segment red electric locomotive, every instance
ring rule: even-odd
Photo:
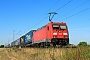
[[[32,42],[34,44],[36,44],[40,46],[40,45],[45,46],[51,46],[49,45],[58,46],[56,45],[64,46],[68,44],[69,44],[69,37],[68,28],[65,22],[51,22],[46,25],[42,27],[35,32],[34,31]]]

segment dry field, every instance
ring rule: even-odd
[[[18,49],[16,48],[17,49],[7,48],[0,48],[0,60],[90,60],[90,47],[82,47],[78,48],[26,48]]]

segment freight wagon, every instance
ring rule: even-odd
[[[25,36],[24,35],[20,37],[20,45],[18,46],[24,47],[25,45]]]
[[[15,46],[15,42],[14,40],[11,44],[11,47]]]
[[[33,34],[33,32],[37,31],[36,30],[32,30],[30,31],[24,35],[22,36],[18,39],[11,43],[12,47],[14,46],[19,47],[25,47],[29,46],[29,48],[32,42]]]
[[[33,34],[36,30],[32,30],[23,36],[25,36],[24,40],[26,41],[24,41],[25,45],[25,46],[29,46],[30,47],[32,42]]]
[[[19,39],[15,40],[15,46],[18,47],[20,46],[20,37]]]

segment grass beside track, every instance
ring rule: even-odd
[[[19,48],[14,49],[10,48],[1,48],[0,51],[0,60],[90,60],[90,47],[89,47],[85,46],[87,47],[83,47],[71,48],[25,48],[17,49]]]

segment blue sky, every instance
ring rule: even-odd
[[[55,16],[52,21],[61,22],[66,22],[68,26],[69,30],[70,43],[77,44],[81,41],[85,41],[89,43],[87,44],[90,44],[90,0],[0,0],[0,44],[7,44],[13,41],[13,30],[15,30],[14,34],[18,34],[14,36],[14,38],[15,40],[29,31],[33,29],[36,29],[48,23],[49,22],[48,19],[48,15],[49,17],[48,13],[51,12],[55,12],[55,11],[59,14],[55,15]],[[70,1],[72,2],[69,2]],[[56,11],[57,10],[59,11]]]

